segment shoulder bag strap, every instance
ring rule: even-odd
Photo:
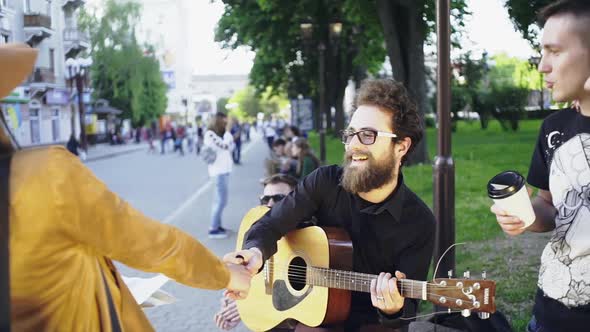
[[[10,284],[9,261],[9,182],[10,166],[12,154],[0,156],[0,248],[0,310],[0,332],[10,332],[11,315],[10,314]]]
[[[106,292],[109,310],[109,312],[111,323],[111,328],[112,332],[120,332],[122,331],[116,310],[114,304],[110,290],[106,281],[106,279],[103,271],[101,267],[100,269],[101,273]]]

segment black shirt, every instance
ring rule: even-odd
[[[279,202],[246,233],[243,248],[258,247],[262,252],[265,261],[277,251],[276,242],[285,234],[294,229],[300,221],[317,217],[318,226],[332,226],[341,227],[349,233],[353,244],[353,269],[358,272],[376,274],[383,272],[393,273],[398,270],[406,274],[407,278],[417,280],[425,280],[431,259],[434,241],[435,227],[435,218],[425,203],[405,185],[400,174],[396,190],[381,203],[374,204],[344,190],[340,183],[343,169],[337,166],[326,166],[317,169],[302,180],[291,194]],[[407,318],[416,316],[417,300],[406,299],[401,313],[388,317],[372,306],[369,293],[352,292],[351,315],[346,323],[347,327],[354,327],[370,324],[381,324],[392,327],[397,327],[408,324],[411,320],[401,320],[402,316]]]
[[[529,184],[544,190],[550,190],[553,203],[557,211],[555,218],[555,230],[541,257],[541,264],[538,282],[539,289],[536,296],[533,311],[537,321],[541,326],[551,331],[578,331],[587,330],[590,325],[590,289],[587,285],[590,281],[586,273],[590,264],[590,245],[587,239],[590,234],[588,224],[590,212],[590,118],[572,109],[565,109],[554,113],[547,117],[542,124],[535,151],[532,158],[527,180]]]

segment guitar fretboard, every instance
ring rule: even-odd
[[[317,267],[308,267],[306,273],[306,284],[331,288],[342,289],[361,292],[370,292],[371,280],[379,278],[377,275],[348,271],[343,271]],[[427,300],[427,292],[429,285],[424,281],[419,281],[407,279],[397,279],[397,285],[398,289],[403,297]]]

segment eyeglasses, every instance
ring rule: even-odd
[[[264,195],[259,198],[260,200],[260,204],[263,205],[267,205],[270,201],[271,199],[276,203],[285,198],[287,196],[283,194],[277,194],[275,195]]]
[[[396,134],[379,131],[371,129],[363,129],[355,132],[355,131],[348,129],[341,131],[341,139],[343,144],[350,144],[354,136],[358,136],[359,141],[364,145],[371,145],[375,143],[377,137],[380,136],[395,138],[398,136]]]

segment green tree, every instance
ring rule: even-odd
[[[343,127],[343,112],[341,108],[345,87],[350,77],[358,82],[368,73],[376,74],[388,53],[392,65],[394,78],[403,82],[417,98],[422,112],[426,109],[426,83],[423,47],[426,42],[430,42],[435,20],[434,0],[312,0],[285,2],[265,0],[225,0],[225,12],[218,24],[216,39],[228,47],[248,45],[257,53],[250,78],[258,93],[270,86],[277,91],[286,91],[291,99],[299,93],[318,97],[318,59],[316,46],[321,42],[326,46],[325,54],[327,58],[325,71],[330,105],[336,108],[335,130]],[[452,0],[454,23],[459,32],[463,24],[463,18],[467,13],[465,0]],[[314,23],[313,42],[304,48],[299,24],[305,21]],[[327,26],[336,17],[344,22],[340,40],[330,39]],[[419,162],[427,161],[425,141],[417,147],[413,160]]]
[[[250,73],[250,81],[259,95],[271,86],[273,93],[286,93],[289,98],[295,98],[300,94],[312,97],[318,105],[319,87],[319,52],[318,45],[324,44],[326,88],[327,110],[331,104],[336,110],[335,126],[337,130],[344,126],[344,116],[342,104],[345,88],[350,77],[367,70],[377,72],[385,57],[385,52],[381,41],[380,30],[375,15],[366,22],[368,26],[362,27],[352,21],[350,11],[344,11],[346,0],[310,0],[281,2],[265,0],[224,0],[225,12],[218,23],[216,38],[224,47],[233,48],[244,45],[250,46],[256,53],[253,67]],[[342,32],[338,39],[330,38],[328,32],[329,23],[337,17],[343,21]],[[314,23],[313,35],[308,43],[302,38],[300,24],[304,22]],[[328,111],[328,125],[333,122]],[[316,125],[320,116],[316,110]],[[365,70],[357,70],[360,66]]]
[[[463,82],[453,81],[453,107],[462,107],[468,103],[479,115],[482,129],[486,129],[490,118],[494,117],[499,121],[504,130],[518,130],[518,120],[524,116],[524,109],[531,86],[538,84],[539,77],[529,63],[514,57],[510,57],[505,54],[499,54],[492,57],[492,61],[488,61],[486,52],[479,60],[473,60],[470,52],[460,57],[456,65],[460,68],[459,73]]]
[[[133,1],[121,2],[113,0],[105,0],[101,7],[101,13],[96,9],[89,11],[82,10],[79,20],[80,26],[90,32],[93,63],[91,70],[91,78],[94,91],[94,99],[108,99],[111,105],[124,111],[121,117],[131,119],[134,125],[142,125],[164,113],[167,104],[166,95],[166,87],[162,79],[158,62],[153,56],[153,49],[150,45],[140,46],[135,38],[135,28],[140,16],[141,8],[139,4]]]
[[[228,104],[229,98],[225,97],[222,97],[218,99],[216,103],[216,107],[217,111],[221,111],[222,112],[226,111],[226,105]]]
[[[245,120],[250,121],[257,118],[258,113],[263,113],[267,117],[278,113],[281,109],[287,108],[288,100],[284,94],[279,94],[275,93],[269,88],[261,94],[257,93],[255,88],[251,86],[247,86],[247,87],[237,92],[229,99],[228,103],[234,105],[230,110],[230,114],[241,120]]]
[[[505,4],[512,22],[517,30],[521,32],[522,36],[530,43],[533,48],[540,51],[539,42],[539,31],[540,31],[537,20],[537,14],[540,9],[554,1],[552,0],[507,0]]]
[[[423,115],[429,105],[426,94],[426,75],[424,46],[433,42],[436,23],[435,0],[374,0],[366,2],[366,6],[374,6],[374,11],[379,17],[387,50],[393,73],[394,79],[402,82],[416,98],[420,110]],[[457,40],[464,26],[464,16],[469,15],[466,2],[462,0],[451,0],[452,30],[454,39]],[[416,148],[409,161],[411,163],[426,162],[428,158],[425,139]]]

